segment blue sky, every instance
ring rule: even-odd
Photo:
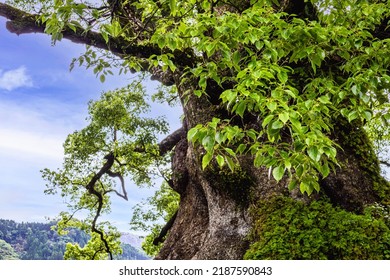
[[[84,126],[87,115],[87,104],[89,100],[98,98],[103,91],[111,90],[129,83],[130,76],[118,76],[108,77],[105,83],[101,83],[90,70],[75,67],[70,73],[69,68],[70,61],[84,52],[85,46],[71,43],[65,40],[59,42],[53,47],[48,36],[41,34],[33,34],[17,36],[8,32],[5,28],[5,19],[0,17],[0,206],[0,218],[11,219],[19,221],[45,221],[45,217],[54,217],[62,210],[66,210],[65,203],[59,196],[44,195],[45,183],[41,178],[39,170],[47,167],[54,169],[61,166],[62,158],[62,144],[68,134]],[[128,230],[133,205],[154,192],[151,189],[138,189],[130,182],[126,182],[130,197],[128,202],[115,199],[110,220],[122,230]],[[152,114],[158,116],[164,115],[169,119],[171,131],[179,128],[181,111],[160,105],[154,105]],[[149,90],[155,87],[158,83],[150,83],[146,85]]]

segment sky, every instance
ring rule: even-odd
[[[61,211],[66,210],[66,202],[60,196],[44,195],[45,182],[41,177],[40,170],[44,168],[55,169],[61,167],[63,156],[62,144],[68,134],[85,126],[86,122],[88,101],[99,97],[103,91],[111,90],[128,84],[133,77],[122,75],[108,77],[102,84],[91,70],[76,67],[69,72],[69,66],[73,58],[77,57],[85,51],[85,46],[64,40],[52,46],[50,38],[43,34],[31,34],[18,36],[10,33],[5,29],[5,19],[0,16],[0,218],[21,221],[45,222],[49,218],[54,218]],[[132,213],[132,207],[144,198],[153,194],[154,189],[138,189],[129,180],[126,184],[129,196],[129,202],[114,197],[110,221],[122,231],[129,231],[129,223]],[[166,116],[170,124],[171,132],[180,127],[181,110],[157,104],[153,104],[151,116]],[[150,91],[157,86],[157,82],[148,82],[144,85]]]

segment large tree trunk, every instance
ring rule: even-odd
[[[159,254],[155,259],[242,259],[249,246],[248,238],[256,218],[249,209],[258,202],[270,199],[275,196],[289,197],[306,203],[325,197],[329,198],[334,205],[359,214],[365,206],[381,201],[386,194],[379,195],[380,189],[388,191],[388,182],[380,176],[379,163],[362,129],[356,124],[352,125],[346,122],[339,120],[333,135],[342,149],[338,151],[338,159],[341,165],[336,171],[320,182],[321,191],[310,196],[301,194],[299,190],[288,191],[287,187],[288,181],[286,177],[277,183],[269,174],[269,170],[264,168],[254,168],[253,159],[248,156],[241,159],[241,170],[233,174],[228,170],[221,170],[217,167],[213,167],[202,170],[200,160],[203,152],[201,148],[195,147],[184,138],[176,145],[173,158],[173,188],[180,193],[181,199],[177,217]],[[216,113],[216,107],[203,98],[192,97],[186,102],[185,111],[186,126],[190,128],[199,123],[207,123]]]

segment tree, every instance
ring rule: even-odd
[[[58,186],[64,195],[74,197],[75,209],[89,208],[92,214],[79,225],[88,228],[96,235],[94,248],[111,255],[112,238],[116,233],[97,221],[101,211],[109,210],[108,195],[114,193],[126,198],[123,176],[129,175],[140,181],[149,180],[150,172],[157,163],[164,167],[167,156],[171,152],[171,172],[162,172],[171,188],[180,195],[179,207],[157,259],[230,259],[253,258],[390,258],[388,212],[390,185],[380,174],[380,163],[365,128],[376,121],[388,132],[389,110],[390,55],[388,22],[390,18],[390,2],[385,0],[314,0],[310,1],[268,0],[253,1],[219,0],[145,0],[131,1],[109,0],[90,5],[87,1],[38,0],[32,1],[14,0],[11,5],[0,4],[0,16],[6,17],[8,31],[18,34],[44,32],[50,34],[54,42],[64,38],[91,46],[84,55],[72,62],[92,68],[103,82],[111,67],[119,67],[121,73],[136,72],[145,73],[170,89],[157,96],[167,102],[177,98],[184,110],[183,127],[158,144],[154,133],[165,133],[164,124],[156,120],[143,120],[129,108],[145,102],[132,94],[137,87],[119,90],[119,94],[108,95],[90,107],[91,123],[86,129],[69,136],[66,142],[64,170],[56,172],[46,170],[45,175],[52,184],[48,191],[53,193]],[[136,131],[149,126],[153,131],[145,138]],[[331,240],[320,239],[322,230],[330,232]],[[284,254],[285,243],[293,242],[289,251],[295,254]],[[120,180],[120,193],[111,179]],[[70,221],[73,215],[63,214],[64,222]],[[338,240],[339,232],[351,233]],[[371,239],[364,228],[375,237]],[[322,210],[330,215],[320,215]]]
[[[18,255],[15,251],[10,244],[5,241],[1,239],[0,240],[0,260],[15,260],[20,259]]]

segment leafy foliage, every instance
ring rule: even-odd
[[[252,154],[255,167],[265,166],[273,170],[272,175],[278,182],[285,174],[290,177],[290,190],[299,186],[301,191],[309,194],[319,189],[318,178],[327,176],[338,163],[336,159],[337,143],[330,137],[335,119],[344,118],[350,122],[361,123],[371,122],[379,118],[387,122],[390,117],[388,110],[377,110],[382,106],[388,107],[389,74],[389,39],[374,37],[373,33],[390,15],[388,1],[326,1],[312,0],[313,14],[295,15],[286,13],[277,1],[234,1],[228,4],[205,0],[165,1],[144,0],[104,2],[102,6],[92,6],[83,1],[45,1],[33,1],[28,7],[44,6],[40,19],[46,28],[45,32],[52,35],[53,41],[60,40],[66,28],[76,32],[98,31],[104,42],[112,47],[137,45],[144,47],[144,57],[130,56],[118,64],[122,71],[139,71],[159,67],[162,71],[180,74],[182,86],[190,80],[197,81],[196,88],[187,93],[199,96],[210,94],[207,90],[211,84],[218,85],[223,91],[215,98],[230,114],[221,117],[217,116],[209,124],[201,124],[189,133],[189,139],[205,148],[206,152],[202,160],[202,167],[206,168],[214,158],[221,167],[226,164],[232,169],[238,164],[237,156],[241,154]],[[107,61],[105,52],[100,58],[92,48],[78,59],[79,63],[93,68],[103,82],[106,74],[112,74],[112,64]],[[260,126],[256,129],[235,125],[236,118],[244,119],[249,116],[255,116]],[[177,53],[186,53],[187,62],[177,58]],[[14,1],[16,5],[26,6],[25,1]],[[279,2],[289,6],[289,0]]]
[[[145,92],[140,82],[136,81],[126,87],[110,92],[103,93],[99,101],[91,101],[89,105],[89,125],[83,129],[70,134],[64,144],[65,157],[63,167],[56,171],[46,169],[42,171],[42,175],[48,182],[45,192],[49,194],[54,194],[60,191],[61,196],[70,198],[73,203],[69,205],[71,213],[61,213],[58,228],[60,233],[70,226],[82,229],[92,237],[83,249],[78,245],[68,245],[66,258],[97,259],[104,259],[109,254],[117,254],[121,251],[118,239],[120,234],[107,222],[98,223],[97,219],[101,214],[110,212],[110,194],[115,194],[127,200],[127,194],[123,176],[131,176],[136,185],[150,185],[154,174],[159,174],[151,167],[165,162],[158,154],[157,139],[158,133],[167,133],[167,123],[161,119],[152,119],[141,115],[147,113],[149,107],[144,98]],[[83,210],[89,210],[88,216],[82,220],[74,218],[75,213]],[[121,187],[119,191],[115,180],[119,180]]]
[[[161,188],[151,197],[135,206],[132,219],[130,224],[133,230],[139,230],[150,233],[145,238],[141,248],[150,256],[155,256],[159,251],[163,243],[156,245],[153,244],[154,239],[158,236],[164,224],[161,222],[168,222],[170,218],[174,215],[178,208],[179,202],[179,195],[171,189],[167,183],[163,182]]]
[[[376,259],[390,259],[390,228],[389,208],[378,204],[366,209],[365,215],[360,215],[336,208],[327,201],[316,201],[307,206],[300,202],[284,198],[275,198],[262,204],[255,210],[257,219],[252,237],[253,243],[245,255],[245,259]]]
[[[250,114],[256,116],[261,126],[259,130],[241,128],[233,124],[233,118],[221,120],[215,119],[210,123],[192,128],[189,133],[189,139],[202,145],[206,151],[202,163],[204,168],[209,164],[214,154],[220,167],[227,163],[233,169],[232,161],[238,154],[247,153],[254,155],[254,166],[265,166],[273,169],[272,175],[278,182],[286,172],[291,179],[289,189],[299,186],[301,191],[309,194],[314,190],[319,190],[318,177],[326,177],[337,164],[336,155],[337,144],[330,137],[332,129],[331,125],[336,118],[345,118],[350,122],[368,122],[380,118],[386,121],[389,117],[388,110],[377,111],[378,106],[388,106],[388,93],[389,77],[387,73],[389,62],[384,56],[389,57],[387,48],[388,40],[373,40],[370,30],[389,14],[383,3],[369,4],[356,3],[344,8],[332,9],[329,14],[320,14],[320,21],[306,21],[283,14],[274,12],[272,7],[264,2],[260,1],[241,13],[226,13],[218,17],[202,14],[193,26],[177,28],[177,37],[181,38],[190,33],[201,41],[196,46],[198,51],[208,58],[190,73],[199,78],[199,96],[205,91],[207,81],[222,85],[229,82],[233,84],[233,88],[223,91],[220,98],[232,115],[236,115],[242,118]],[[202,34],[208,29],[213,31],[209,37]],[[349,10],[345,13],[337,14],[340,10]],[[229,74],[221,71],[229,68]],[[299,85],[304,79],[305,87]],[[286,134],[291,141],[286,141]]]

